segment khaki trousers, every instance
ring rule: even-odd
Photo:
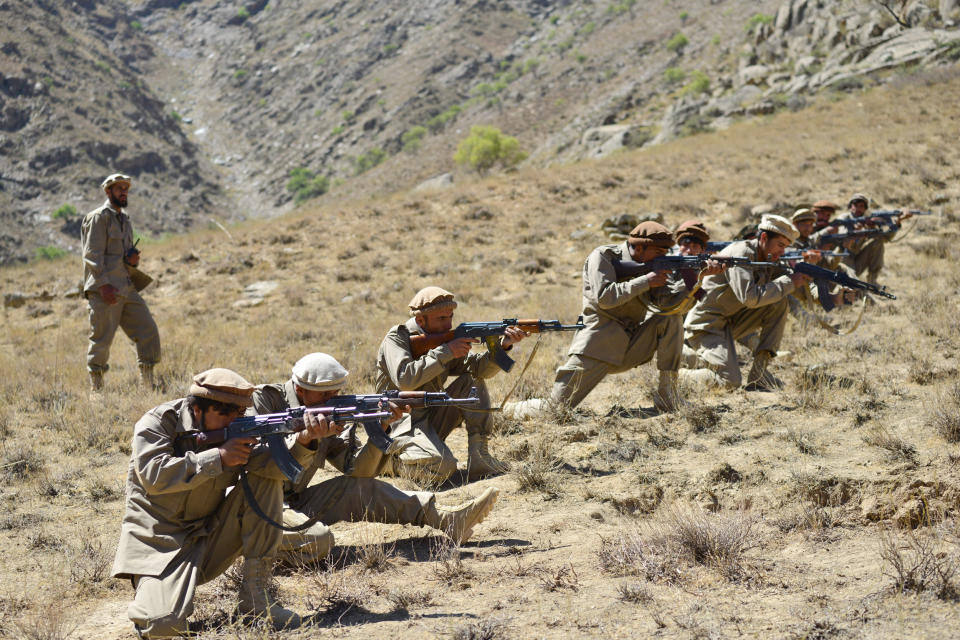
[[[758,329],[760,334],[752,353],[767,351],[774,355],[778,352],[785,331],[788,303],[786,297],[778,302],[760,307],[743,309],[728,318],[722,326],[694,332],[686,332],[686,345],[696,353],[700,361],[699,365],[714,370],[729,389],[736,389],[743,383],[734,343]]]
[[[343,521],[352,522],[363,521],[393,524],[412,524],[418,526],[438,521],[435,494],[427,492],[405,492],[386,482],[370,478],[339,476],[309,487],[300,494],[288,497],[289,507],[284,510],[283,525],[296,526],[313,517],[318,517],[321,521],[301,532],[284,532],[279,550],[280,559],[290,565],[312,564],[326,557],[334,547],[334,537],[328,526]]]
[[[241,487],[236,486],[230,492],[210,520],[209,535],[189,539],[181,551],[158,576],[138,576],[134,578],[135,598],[128,608],[128,617],[138,626],[145,637],[156,638],[177,636],[188,630],[187,619],[193,612],[193,602],[196,586],[208,582],[224,572],[241,554],[248,558],[270,558],[274,556],[281,537],[281,531],[265,522],[249,508]],[[282,482],[248,474],[250,485],[256,500],[265,513],[275,519],[280,518],[283,510]]]
[[[658,371],[675,371],[679,369],[683,344],[682,316],[651,316],[640,325],[631,340],[620,365],[615,365],[583,355],[570,355],[566,363],[557,370],[550,400],[555,404],[566,403],[573,407],[578,406],[582,401],[606,375],[625,372],[648,362],[656,355]]]
[[[493,424],[493,417],[489,411],[473,411],[462,407],[446,406],[425,409],[414,421],[410,415],[405,416],[391,431],[392,436],[410,436],[414,440],[395,460],[408,468],[412,477],[420,477],[440,484],[457,470],[457,460],[445,442],[450,433],[463,422],[468,434],[490,434]],[[490,398],[485,382],[465,373],[446,386],[445,390],[451,397],[467,397],[472,387],[476,387],[480,402],[478,409],[486,410],[490,409]]]
[[[106,372],[109,368],[108,362],[111,345],[118,327],[133,341],[137,352],[138,364],[147,365],[156,364],[160,359],[161,350],[158,328],[146,304],[138,292],[132,292],[127,296],[118,296],[116,305],[108,305],[97,292],[87,292],[90,328],[87,361],[88,370],[94,372]]]
[[[866,280],[875,284],[884,265],[885,243],[883,238],[870,238],[861,248],[849,257],[843,259],[845,265],[853,269],[858,277],[866,270],[867,274]]]

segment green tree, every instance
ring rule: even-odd
[[[683,50],[689,42],[689,40],[682,32],[678,32],[665,44],[666,48],[670,51],[675,53],[682,54]]]
[[[322,195],[329,190],[330,183],[328,176],[318,175],[306,168],[300,167],[291,169],[286,187],[288,191],[294,194],[294,200],[296,204],[300,204],[305,201]]]
[[[497,127],[478,125],[471,128],[470,135],[461,141],[454,156],[454,161],[461,165],[468,165],[479,173],[484,174],[497,163],[506,168],[514,166],[526,158],[527,154],[520,149],[518,140],[511,136],[503,134]]]

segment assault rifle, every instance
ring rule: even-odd
[[[811,277],[818,284],[824,281],[832,282],[848,288],[862,290],[891,299],[895,300],[896,296],[888,292],[885,286],[881,286],[854,278],[842,271],[834,271],[805,262],[792,262],[787,264],[779,263],[782,268]],[[817,286],[821,291],[825,291],[827,287]]]
[[[705,252],[709,254],[715,253],[721,251],[734,242],[735,241],[708,241],[705,248]]]
[[[827,226],[841,226],[850,229],[854,228],[859,225],[868,225],[883,224],[895,231],[900,227],[899,221],[916,215],[925,216],[934,214],[930,211],[908,210],[880,210],[861,217],[843,218],[830,221]]]
[[[773,263],[765,262],[754,262],[745,257],[719,257],[704,253],[699,255],[685,256],[662,256],[643,263],[628,261],[612,260],[618,281],[635,278],[652,272],[663,271],[672,271],[676,272],[685,269],[698,270],[703,268],[708,260],[712,260],[727,266],[739,266],[749,268],[767,268],[773,266]]]
[[[784,261],[798,261],[804,259],[804,253],[815,251],[821,258],[841,258],[848,257],[852,254],[846,251],[835,251],[813,250],[797,250],[784,253],[779,260]]]
[[[399,406],[404,406],[414,408],[444,406],[467,406],[481,403],[475,386],[467,398],[453,398],[444,392],[386,390],[382,393],[349,395],[338,395],[327,400],[327,404],[334,407],[355,407],[360,410],[376,410],[384,407],[386,403],[391,402]]]
[[[350,406],[328,406],[310,408],[298,407],[277,413],[237,418],[223,429],[182,433],[181,438],[193,438],[200,448],[215,446],[234,438],[245,437],[256,437],[266,444],[273,460],[288,479],[297,482],[303,470],[287,447],[283,436],[301,431],[305,428],[304,417],[307,413],[324,415],[331,422],[353,422],[362,424],[370,442],[384,453],[392,453],[391,448],[393,441],[382,429],[382,422],[392,416],[391,412]]]
[[[849,239],[862,238],[872,238],[887,235],[891,231],[879,229],[862,229],[834,234],[826,234],[820,237],[819,241],[821,245],[831,244],[835,245],[840,244]]]
[[[508,327],[515,326],[528,333],[538,333],[550,331],[575,331],[585,327],[581,315],[576,324],[564,325],[558,320],[518,319],[505,319],[500,321],[460,323],[454,330],[444,333],[412,335],[410,339],[412,354],[416,357],[422,356],[432,349],[458,338],[473,338],[483,340],[495,363],[505,372],[509,372],[515,363],[506,353],[500,344],[499,336],[503,335]]]

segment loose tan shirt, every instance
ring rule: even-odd
[[[627,241],[620,244],[600,246],[591,252],[584,263],[583,272],[582,313],[585,328],[576,331],[567,355],[582,355],[618,366],[622,363],[630,341],[633,329],[653,315],[654,309],[671,307],[689,293],[682,279],[671,274],[666,286],[650,289],[646,275],[618,282],[613,261],[633,261]]]
[[[119,290],[117,295],[124,296],[129,295],[134,289],[124,262],[127,251],[133,247],[133,232],[129,216],[125,212],[115,210],[107,200],[102,206],[86,214],[82,222],[81,231],[81,243],[83,262],[84,292],[97,292],[102,285],[111,284]]]
[[[378,392],[393,389],[404,391],[421,390],[431,392],[443,391],[448,378],[468,374],[475,378],[489,378],[496,374],[500,369],[491,359],[488,351],[472,352],[461,358],[456,358],[447,344],[435,347],[419,358],[413,356],[409,336],[424,334],[423,330],[416,322],[414,318],[410,318],[406,323],[393,327],[384,338],[378,352],[376,372],[376,388]],[[426,416],[428,408],[416,408],[411,410],[411,417],[414,423]]]
[[[217,446],[198,452],[192,439],[177,437],[199,428],[184,398],[161,405],[147,412],[134,426],[133,449],[127,475],[126,510],[123,518],[120,539],[112,571],[113,577],[126,578],[138,575],[157,576],[163,571],[183,547],[209,534],[217,525],[214,514],[224,499],[227,488],[236,484],[240,467],[223,468]],[[254,452],[246,466],[248,472],[280,481],[284,477],[265,448]],[[298,444],[290,449],[292,454],[302,465],[314,453]]]
[[[304,465],[304,470],[298,482],[294,483],[286,479],[284,483],[284,493],[288,498],[303,491],[310,483],[317,470],[323,468],[326,460],[335,458],[346,450],[346,442],[338,436],[330,436],[312,443],[313,447],[306,447],[313,454],[308,463]],[[267,385],[258,386],[253,395],[255,415],[284,412],[289,409],[303,406],[296,393],[293,381],[290,380],[283,384]]]
[[[750,269],[731,265],[722,273],[706,277],[703,282],[704,297],[695,305],[686,318],[685,329],[689,331],[722,330],[730,317],[745,308],[756,308],[778,302],[795,290],[791,277],[778,268]],[[753,239],[734,242],[716,255],[727,257],[743,257],[758,262],[758,240]]]

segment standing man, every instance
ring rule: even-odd
[[[358,458],[354,474],[339,476],[311,485],[312,478],[328,460],[342,470],[346,448],[341,425],[329,424],[328,431],[308,446],[314,454],[296,484],[285,480],[283,523],[287,526],[297,526],[314,517],[319,521],[302,532],[284,532],[280,547],[280,557],[289,564],[310,564],[327,556],[333,546],[333,535],[327,526],[342,521],[351,522],[362,521],[429,526],[447,533],[459,545],[472,535],[473,527],[484,519],[496,502],[500,490],[490,487],[477,498],[456,507],[437,507],[435,493],[403,491],[386,482],[374,478],[381,465],[364,463]],[[300,359],[293,367],[291,380],[280,384],[258,386],[253,395],[253,403],[257,414],[279,413],[295,407],[322,407],[342,389],[348,376],[347,370],[331,356],[324,353],[311,353]],[[368,444],[360,457],[366,457],[372,447]],[[365,472],[370,476],[357,476],[356,472]]]
[[[251,492],[264,513],[277,521],[283,512],[283,476],[266,449],[254,451],[255,437],[232,438],[215,447],[200,450],[191,434],[224,428],[251,406],[254,387],[234,371],[218,368],[195,375],[187,397],[169,402],[148,411],[134,426],[133,449],[127,476],[126,505],[112,576],[130,580],[136,592],[127,612],[141,638],[175,637],[188,631],[187,618],[192,614],[195,587],[220,575],[242,554],[244,558],[239,598],[239,612],[269,619],[277,629],[298,626],[300,617],[271,600],[267,590],[281,531],[257,516],[237,484],[241,467],[245,467]],[[330,430],[325,419],[309,415],[306,429],[300,432],[290,446],[291,455],[303,465],[313,455],[309,445]]]
[[[734,342],[759,329],[760,335],[747,381],[749,386],[768,390],[781,385],[766,369],[780,346],[786,322],[787,296],[797,288],[806,285],[809,279],[801,274],[781,275],[782,271],[775,267],[754,270],[732,264],[726,271],[704,279],[705,296],[692,308],[685,321],[685,347],[696,355],[696,368],[684,371],[684,377],[695,383],[708,383],[732,389],[739,387],[742,380]],[[790,221],[780,216],[765,215],[758,226],[759,238],[735,242],[719,252],[718,256],[741,257],[760,262],[776,262],[799,235]]]
[[[160,358],[160,340],[157,326],[146,304],[131,279],[131,270],[139,266],[140,252],[134,245],[132,228],[129,216],[123,211],[127,204],[131,178],[122,174],[112,174],[101,183],[108,199],[102,206],[86,214],[82,222],[81,241],[83,260],[84,294],[88,302],[90,327],[87,365],[92,389],[96,392],[102,390],[104,373],[109,369],[108,361],[111,344],[118,326],[133,342],[136,349],[141,383],[153,385],[153,368]],[[143,277],[138,270],[133,272]]]
[[[412,443],[401,453],[390,461],[387,473],[399,474],[402,468],[411,476],[437,485],[444,481],[457,469],[457,460],[445,443],[446,438],[462,421],[465,425],[469,442],[467,469],[469,481],[508,471],[508,465],[489,454],[488,441],[493,425],[489,396],[484,379],[494,376],[500,369],[492,360],[489,352],[471,354],[471,345],[478,341],[470,338],[457,338],[430,350],[425,355],[414,357],[409,337],[421,334],[440,334],[452,331],[454,312],[457,305],[453,294],[439,287],[430,286],[418,291],[408,305],[412,317],[406,323],[393,327],[382,341],[377,358],[376,385],[378,393],[392,388],[404,391],[422,390],[431,392],[444,391],[454,397],[466,397],[475,386],[481,401],[477,410],[451,406],[445,407],[415,408],[393,428],[392,436],[412,436]],[[508,327],[500,345],[507,351],[526,336],[518,327]]]
[[[673,233],[659,223],[647,221],[636,226],[622,244],[605,245],[594,249],[586,259],[583,269],[582,311],[585,327],[576,332],[569,349],[567,362],[557,369],[551,402],[576,407],[607,374],[624,372],[648,362],[656,355],[659,380],[654,406],[661,411],[675,411],[678,406],[677,378],[682,348],[682,317],[679,313],[661,314],[656,311],[680,304],[690,293],[684,281],[665,271],[655,271],[624,281],[618,281],[614,261],[647,262],[667,254],[674,243]],[[718,273],[722,268],[714,264],[705,273]]]

